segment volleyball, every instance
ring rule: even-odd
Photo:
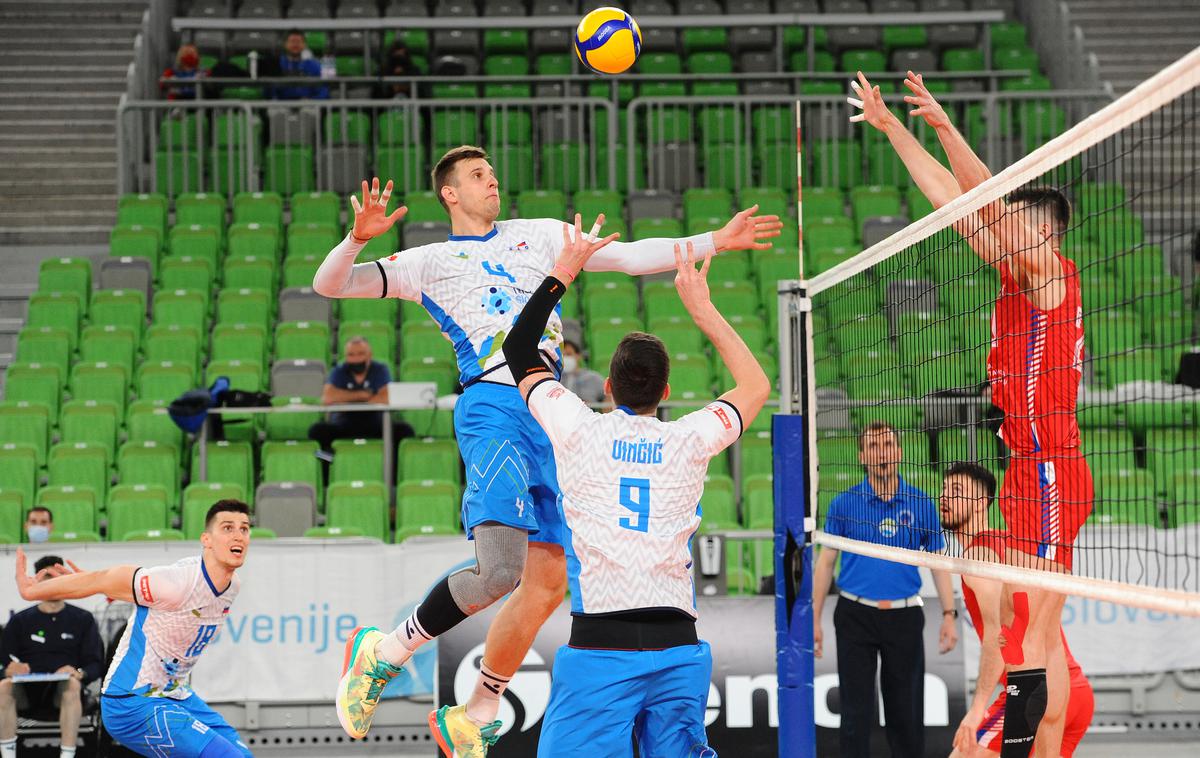
[[[579,24],[576,32],[574,47],[581,62],[592,71],[602,74],[619,74],[629,69],[636,61],[640,51],[641,41],[640,30],[635,20],[623,10],[613,7],[603,7],[594,10],[585,15]]]

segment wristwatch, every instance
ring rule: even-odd
[[[943,611],[943,617],[948,615],[955,619],[959,618],[958,617],[958,609],[952,609]]]

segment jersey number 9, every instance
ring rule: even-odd
[[[623,517],[619,519],[619,525],[623,528],[640,532],[648,532],[648,524],[650,504],[650,480],[643,478],[621,477],[619,484],[619,497],[621,505],[634,513],[635,517]]]

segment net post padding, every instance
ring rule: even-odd
[[[857,255],[807,280],[806,289],[811,297],[871,268],[945,228],[968,211],[1003,198],[1011,191],[1039,178],[1069,158],[1101,142],[1200,85],[1200,46],[1132,90],[971,190]]]
[[[935,570],[940,570],[1042,589],[1065,595],[1078,595],[1119,604],[1176,614],[1200,617],[1200,595],[1179,591],[1132,585],[1101,579],[1056,573],[1035,569],[874,544],[831,535],[818,531],[813,540],[824,547]]]

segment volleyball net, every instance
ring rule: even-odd
[[[912,223],[873,246],[806,280],[782,299],[784,396],[806,418],[806,508],[819,545],[1169,611],[1200,614],[1200,286],[1200,124],[1197,120],[1200,53],[1198,49],[1023,158],[933,212],[923,206],[918,189],[862,188],[858,192],[903,192]],[[929,511],[899,505],[886,515],[862,488],[894,467],[905,484],[939,503],[947,468],[958,461],[980,465],[995,477],[999,496],[982,527],[1040,543],[1027,554],[1052,558],[1074,548],[1070,575],[1041,570],[1044,563],[1016,559],[990,563],[962,557],[971,530],[928,517]],[[880,428],[894,432],[893,445],[869,445]],[[1056,195],[1069,201],[1072,213],[1063,226]],[[945,151],[925,140],[935,158],[946,164]],[[1039,201],[1029,189],[1052,189]],[[945,540],[943,552],[921,551]],[[1083,522],[1072,544],[1073,518]],[[1082,329],[1082,346],[1067,338]],[[996,297],[1009,277],[1002,305]]]

